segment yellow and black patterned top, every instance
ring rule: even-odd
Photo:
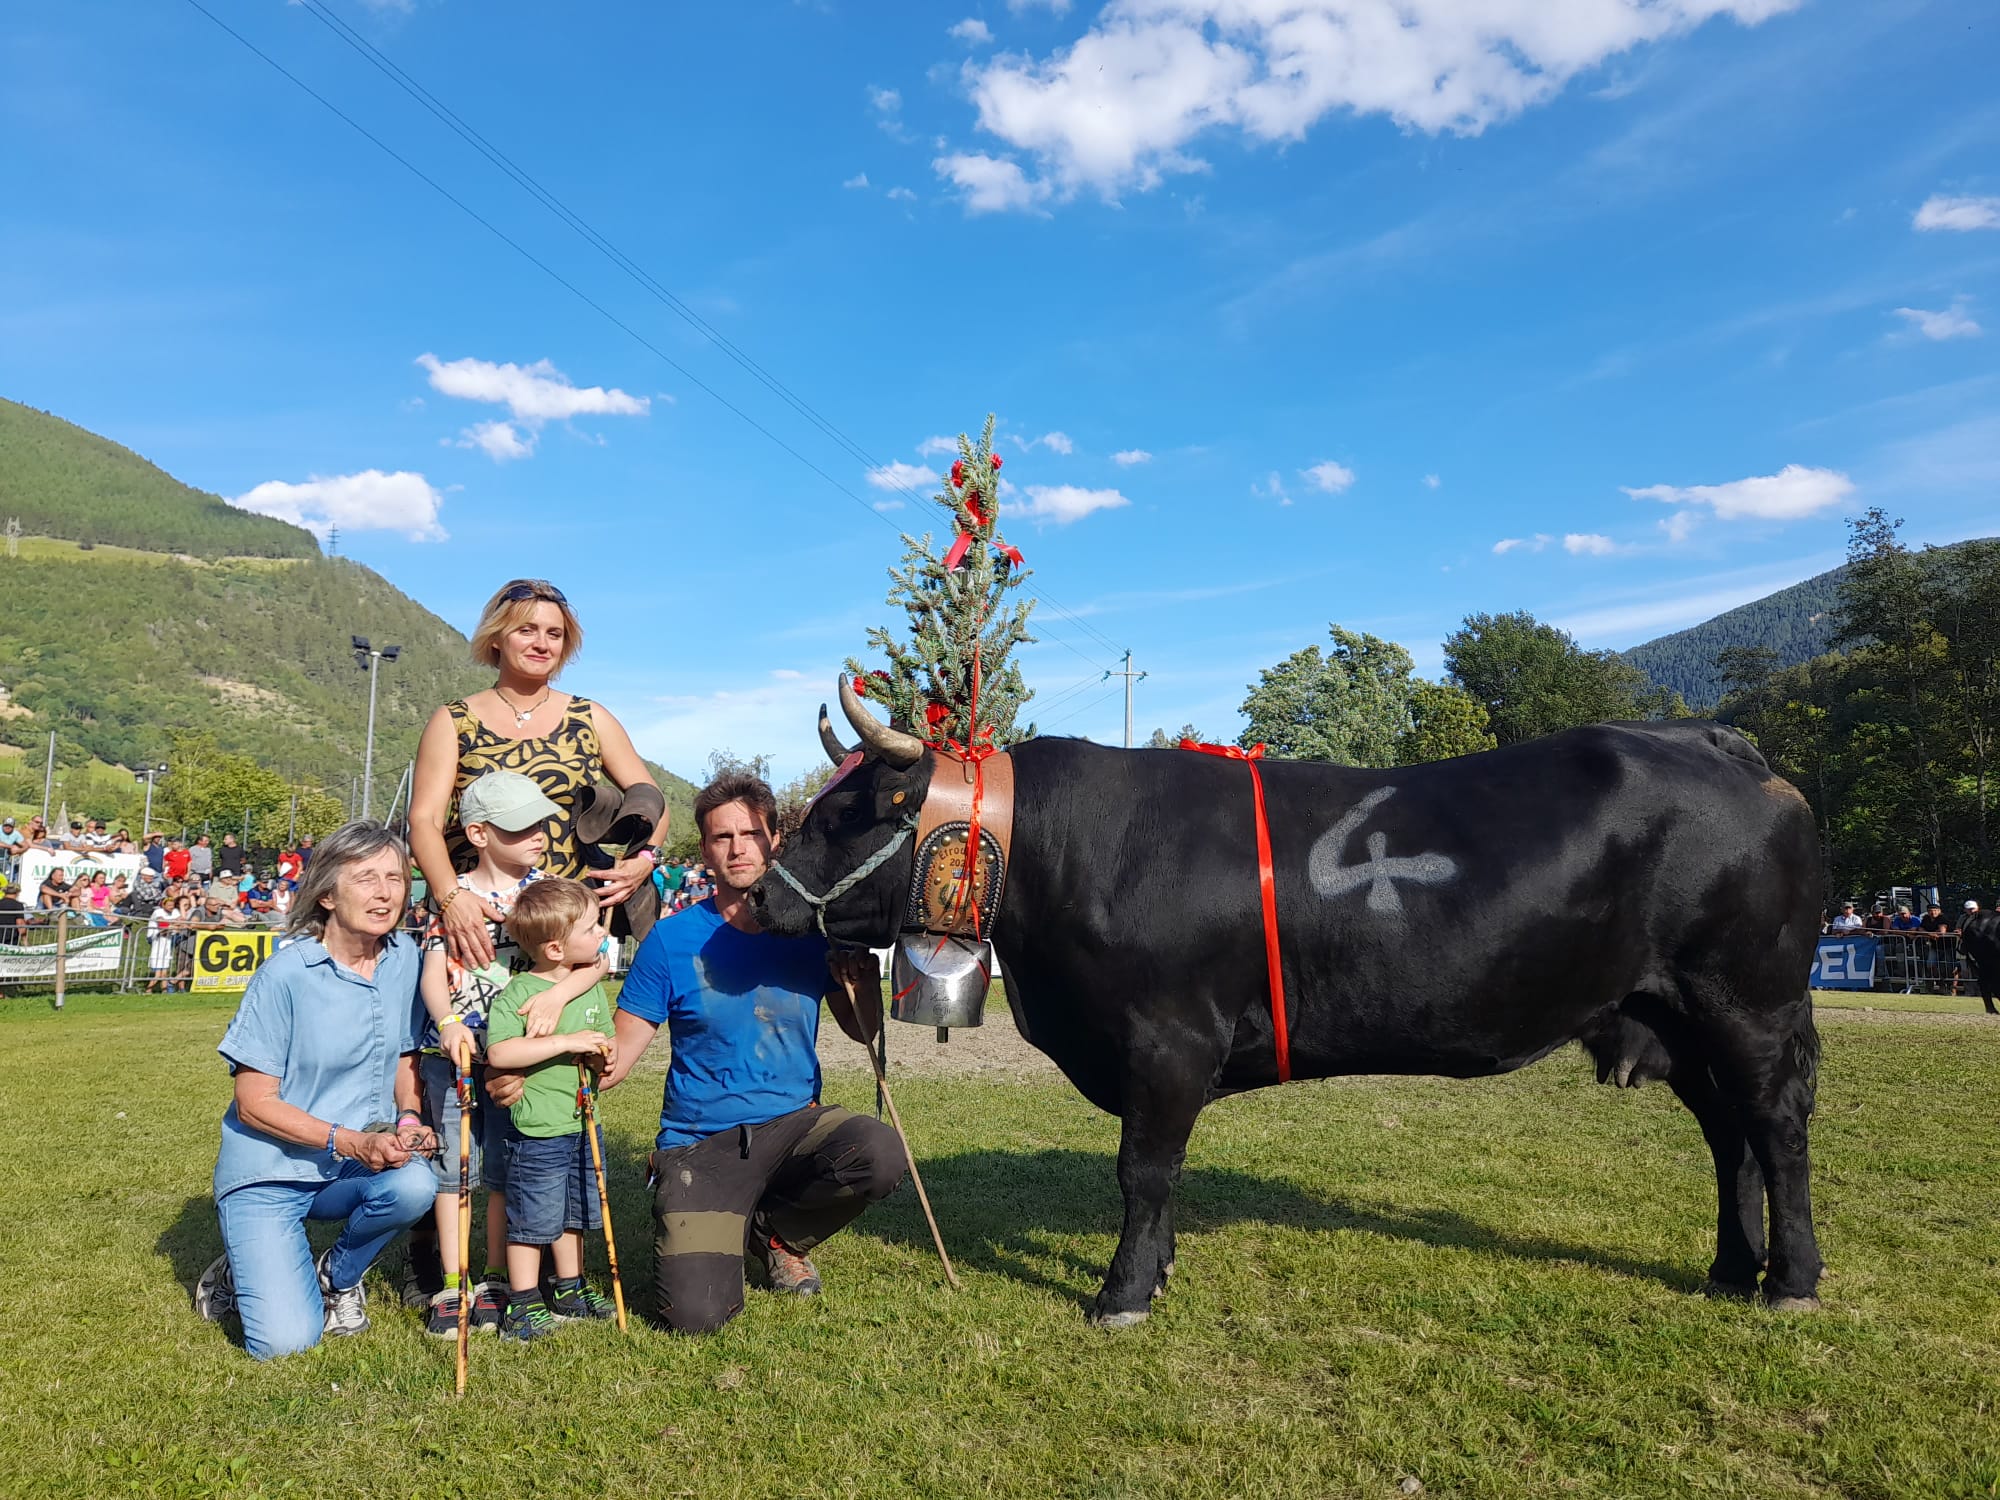
[[[477,853],[465,837],[457,814],[457,796],[476,779],[490,770],[514,771],[530,777],[562,812],[544,826],[548,841],[539,869],[545,876],[578,879],[585,870],[573,834],[576,798],[584,788],[598,782],[602,773],[601,751],[589,700],[579,697],[571,699],[559,723],[547,735],[515,740],[493,733],[461,699],[446,705],[457,732],[458,761],[453,803],[444,837],[455,868],[464,873],[477,865]]]

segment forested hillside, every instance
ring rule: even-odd
[[[286,522],[237,510],[218,497],[189,488],[127,449],[55,416],[0,398],[0,528],[17,519],[22,533],[204,558],[240,556],[305,558],[318,556],[319,548],[310,533]]]
[[[96,759],[128,767],[157,761],[173,730],[208,730],[222,749],[244,752],[293,783],[316,782],[343,798],[363,765],[369,675],[356,666],[349,639],[356,634],[403,648],[399,660],[380,667],[377,711],[376,812],[384,811],[432,709],[491,678],[471,664],[466,638],[371,570],[350,560],[325,557],[305,530],[240,511],[174,480],[127,450],[30,408],[0,400],[0,518],[19,516],[23,537],[12,556],[0,545],[0,742],[23,752],[0,761],[13,794],[38,802],[48,733],[56,731],[59,769]],[[662,786],[684,822],[694,789],[675,776]]]
[[[1622,654],[1657,684],[1674,690],[1697,712],[1714,707],[1723,695],[1723,683],[1714,663],[1717,653],[1728,647],[1767,647],[1777,653],[1780,668],[1799,664],[1830,650],[1840,582],[1846,571],[1844,567],[1815,576],[1770,595],[1728,611],[1698,625],[1638,645]]]

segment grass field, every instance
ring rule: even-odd
[[[451,1357],[379,1283],[370,1334],[261,1367],[188,1312],[186,1286],[220,1247],[207,1187],[227,1080],[213,1050],[231,1003],[80,995],[60,1017],[28,998],[0,1001],[0,1132],[12,1145],[0,1162],[0,1495],[609,1496],[1397,1496],[1408,1481],[1447,1496],[2000,1496],[2000,1133],[1995,1106],[2000,1026],[1826,1015],[1815,1189],[1829,1277],[1819,1315],[1781,1316],[1695,1296],[1712,1249],[1712,1175],[1696,1129],[1663,1090],[1602,1090],[1574,1051],[1511,1078],[1471,1083],[1393,1078],[1297,1085],[1216,1105],[1197,1129],[1181,1194],[1179,1272],[1149,1325],[1107,1336],[1081,1316],[1116,1239],[1115,1127],[1056,1079],[906,1080],[897,1093],[966,1289],[944,1288],[913,1196],[905,1188],[818,1254],[828,1290],[809,1304],[756,1295],[736,1325],[706,1342],[589,1326],[532,1350],[475,1344],[471,1396],[451,1400]],[[616,1214],[630,1279],[643,1283],[648,1223],[639,1165],[659,1102],[656,1072],[608,1098]],[[865,1074],[830,1078],[829,1098],[868,1108]]]

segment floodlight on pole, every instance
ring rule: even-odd
[[[394,644],[374,649],[366,636],[352,635],[351,640],[357,666],[369,672],[369,704],[362,783],[360,815],[364,819],[369,818],[372,795],[372,762],[375,734],[378,671],[381,661],[395,661],[400,655],[401,647]]]
[[[142,821],[142,840],[150,836],[153,830],[151,815],[155,786],[159,777],[169,774],[169,767],[167,763],[162,762],[155,766],[151,766],[135,774],[135,782],[146,785],[145,809]]]

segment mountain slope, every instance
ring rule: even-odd
[[[6,764],[38,794],[47,735],[57,732],[59,766],[93,758],[131,767],[160,759],[171,729],[207,729],[224,748],[248,753],[292,781],[316,780],[343,798],[362,767],[368,715],[368,674],[355,666],[350,636],[403,647],[399,660],[379,668],[375,763],[376,811],[385,810],[428,716],[439,704],[491,681],[470,662],[467,638],[363,565],[322,555],[309,532],[249,514],[174,480],[127,450],[31,408],[0,401],[0,518],[19,516],[25,535],[11,557],[0,548],[0,737],[27,752]],[[695,790],[677,776],[662,787],[683,817]]]
[[[1689,706],[1698,709],[1712,707],[1721,699],[1721,680],[1712,663],[1718,652],[1730,646],[1767,646],[1777,651],[1781,667],[1801,663],[1830,650],[1840,581],[1846,572],[1842,566],[1726,612],[1700,624],[1646,642],[1621,653],[1657,683],[1679,692]]]
[[[306,558],[320,551],[311,534],[286,522],[237,510],[219,497],[188,488],[129,450],[55,416],[0,398],[0,526],[17,519],[23,534],[210,558],[233,555]]]

